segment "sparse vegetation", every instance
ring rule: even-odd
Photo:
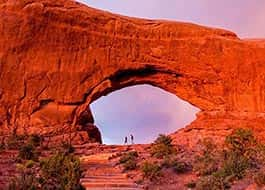
[[[35,147],[37,147],[41,145],[42,139],[39,135],[35,134],[33,134],[29,136],[28,140],[28,144],[30,144]]]
[[[175,173],[184,173],[190,170],[190,166],[185,162],[181,161],[179,161],[175,158],[165,157],[161,165],[164,168],[172,168]]]
[[[245,157],[235,152],[228,152],[226,156],[225,155],[225,160],[222,168],[220,169],[225,177],[231,177],[236,179],[240,179],[244,177],[246,169],[247,169],[250,167],[249,160]]]
[[[68,142],[62,142],[61,148],[63,149],[61,151],[67,154],[69,154],[74,153],[75,149],[72,144],[67,141]]]
[[[122,155],[119,161],[119,163],[123,165],[125,171],[126,170],[133,170],[137,168],[137,163],[138,153],[136,151],[132,151],[127,153],[126,153]]]
[[[218,160],[216,160],[216,158],[215,145],[213,144],[213,140],[209,138],[208,138],[201,140],[200,144],[202,147],[202,154],[198,155],[196,158],[196,160],[194,168],[196,172],[198,172],[199,175],[209,175],[218,170]]]
[[[40,189],[40,185],[37,176],[36,178],[35,167],[33,170],[33,166],[35,165],[30,164],[24,165],[20,164],[19,163],[18,168],[20,172],[20,175],[12,179],[11,180],[8,186],[8,190],[35,190]]]
[[[180,147],[178,152],[173,145],[171,138],[165,135],[159,135],[152,145],[145,149],[149,154],[140,154],[135,151],[130,151],[126,153],[119,152],[110,158],[110,160],[121,158],[117,162],[122,165],[125,172],[130,172],[127,174],[138,181],[136,182],[146,185],[146,184],[159,185],[175,179],[171,177],[168,179],[162,177],[169,175],[177,175],[194,170],[198,176],[196,178],[192,173],[194,180],[198,177],[196,181],[191,181],[185,185],[187,188],[199,190],[225,190],[230,188],[237,181],[245,177],[252,178],[255,183],[260,187],[265,187],[265,167],[264,163],[265,159],[265,145],[257,143],[251,131],[247,129],[237,129],[227,136],[224,145],[215,146],[213,139],[207,138],[200,141],[198,154],[191,158],[187,158],[187,153]],[[47,190],[51,189],[66,190],[81,190],[82,188],[79,182],[81,176],[80,161],[70,153],[74,152],[74,147],[68,143],[63,143],[58,152],[48,158],[38,161],[38,155],[36,150],[40,150],[41,138],[37,135],[31,135],[26,140],[24,139],[25,144],[19,148],[19,158],[24,168],[19,176],[10,181],[9,190],[18,189],[18,190],[31,189],[40,189]],[[20,138],[14,140],[21,144]],[[142,178],[141,177],[138,172],[141,172]],[[142,160],[149,160],[143,162]]]
[[[133,159],[134,160],[129,160],[123,164],[124,170],[133,170],[137,168],[137,161]]]
[[[34,161],[38,160],[38,154],[34,146],[30,144],[27,144],[23,145],[23,146],[19,148],[19,153],[18,158],[26,160],[36,160]]]
[[[168,136],[160,134],[159,136],[154,142],[151,146],[151,154],[153,157],[160,158],[160,159],[166,157],[175,153],[176,151],[173,146],[172,143],[172,139]]]
[[[210,188],[212,190],[220,190],[229,189],[230,184],[232,181],[242,179],[245,175],[247,171],[257,166],[253,163],[257,156],[257,152],[256,150],[257,146],[256,141],[251,131],[247,129],[235,129],[231,134],[226,137],[225,144],[225,148],[223,151],[222,156],[216,157],[215,153],[211,147],[214,147],[208,143],[205,144],[205,148],[201,157],[198,158],[197,163],[201,164],[200,175],[206,175],[205,177],[201,177],[197,183],[196,188],[199,190],[206,190]],[[262,175],[256,177],[257,181],[262,181]],[[211,166],[215,166],[214,168]]]
[[[26,161],[24,164],[19,164],[18,167],[21,172],[19,177],[13,178],[8,187],[9,190],[35,190],[39,189],[48,190],[52,189],[61,190],[85,190],[79,183],[82,173],[80,166],[80,160],[71,154],[57,153],[56,154],[44,159],[39,162],[35,162],[31,160]]]
[[[122,155],[119,161],[122,165],[123,164],[130,160],[134,159],[138,157],[138,153],[136,151],[132,151],[127,153],[126,153]]]
[[[144,179],[149,179],[150,181],[154,181],[158,179],[158,178],[162,176],[161,169],[161,168],[158,164],[150,162],[146,162],[148,161],[144,162],[141,168],[141,169],[143,176]]]
[[[18,158],[24,160],[32,160],[37,161],[39,156],[39,154],[37,150],[37,147],[40,146],[41,140],[40,136],[36,135],[31,135],[27,140],[26,144],[21,145],[19,149],[19,153]]]
[[[244,156],[248,156],[248,154],[252,152],[256,145],[256,141],[253,134],[251,130],[247,129],[240,128],[235,130],[232,133],[226,137],[226,145],[230,151],[236,152],[243,155]]]
[[[196,190],[225,190],[230,188],[229,184],[225,182],[222,178],[217,177],[213,175],[208,175],[210,176],[205,176],[200,178],[196,184]]]
[[[42,186],[46,189],[70,190],[80,190],[84,188],[79,184],[80,177],[81,179],[82,172],[80,167],[80,163],[79,159],[74,156],[70,154],[57,153],[57,154],[51,156],[51,157],[41,160],[40,165],[42,176]]]

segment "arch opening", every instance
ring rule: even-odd
[[[133,85],[135,86],[125,87],[115,91],[94,101],[90,106],[92,112],[95,120],[95,125],[100,129],[104,145],[105,144],[123,144],[125,136],[134,135],[135,139],[135,143],[143,144],[152,142],[156,138],[158,134],[169,134],[174,132],[181,128],[182,128],[191,123],[196,117],[196,113],[200,111],[198,108],[170,93],[160,88],[145,84]]]

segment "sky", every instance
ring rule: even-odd
[[[149,85],[137,85],[139,86],[128,87],[112,93],[95,101],[91,106],[95,121],[101,132],[103,137],[103,142],[107,144],[122,144],[124,137],[132,133],[135,137],[135,143],[149,143],[155,139],[159,133],[168,134],[187,125],[195,119],[195,115],[199,109],[180,99],[174,95],[163,90]],[[111,12],[129,16],[152,19],[162,19],[196,23],[203,25],[227,29],[237,33],[240,38],[265,38],[265,0],[171,0],[77,0],[95,8],[106,10]]]

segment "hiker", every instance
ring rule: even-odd
[[[134,144],[134,137],[131,133],[130,137],[131,139],[131,144]]]
[[[126,135],[124,143],[125,145],[128,144],[128,139]]]

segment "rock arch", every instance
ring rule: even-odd
[[[70,0],[28,0],[20,1],[0,0],[0,106],[0,123],[3,127],[2,133],[11,126],[18,126],[18,131],[26,130],[31,131],[55,131],[54,126],[59,130],[61,126],[76,124],[85,117],[85,121],[93,123],[93,119],[89,113],[89,104],[99,97],[117,89],[136,84],[150,84],[164,89],[191,103],[202,110],[197,120],[186,131],[198,131],[195,135],[204,134],[201,129],[215,133],[218,127],[223,131],[229,129],[228,125],[246,123],[259,130],[263,129],[261,124],[253,126],[252,121],[264,121],[265,101],[265,84],[264,80],[265,68],[265,50],[264,41],[258,40],[251,41],[239,39],[233,32],[186,23],[166,21],[147,20],[127,17],[96,10]]]

